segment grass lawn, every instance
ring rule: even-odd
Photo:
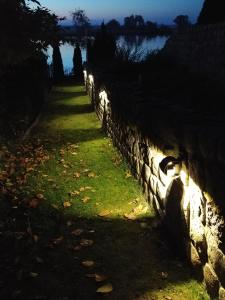
[[[188,267],[174,256],[162,239],[160,232],[155,229],[154,213],[147,207],[137,182],[130,174],[125,163],[104,134],[82,86],[65,85],[53,88],[45,113],[39,125],[22,145],[9,144],[0,144],[0,245],[0,298],[5,300],[14,299],[33,300],[37,299],[60,300],[92,300],[96,299],[123,300],[162,300],[192,300],[209,299],[200,283],[194,280]]]

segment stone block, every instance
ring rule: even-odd
[[[219,300],[225,300],[225,289],[222,287],[220,287],[219,292]]]
[[[204,268],[204,280],[206,287],[207,291],[212,298],[214,298],[218,297],[219,293],[219,281],[217,276],[214,271],[209,264],[206,264]]]
[[[163,218],[165,215],[165,213],[162,208],[160,204],[160,203],[159,199],[155,196],[153,196],[153,206],[156,212],[159,216],[161,218]]]
[[[161,202],[165,204],[165,200],[167,193],[167,189],[168,191],[167,187],[164,186],[161,182],[162,181],[157,180],[157,196],[163,201]]]
[[[149,166],[145,164],[144,165],[144,176],[146,181],[148,182],[150,178],[151,174],[151,170]]]
[[[197,251],[200,258],[203,263],[207,262],[207,246],[205,234],[203,225],[202,225],[199,221],[198,226],[192,226],[193,224],[190,225],[190,236]]]
[[[156,196],[157,194],[157,181],[158,181],[157,177],[151,174],[149,181],[149,182],[151,189]]]
[[[202,263],[197,250],[191,242],[189,246],[190,247],[189,252],[190,250],[190,259],[191,263],[194,268],[194,269],[198,269],[202,267]]]

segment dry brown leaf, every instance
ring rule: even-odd
[[[43,264],[44,262],[44,260],[38,256],[35,257],[35,258],[38,263]]]
[[[71,207],[72,204],[70,203],[72,202],[66,201],[64,202],[63,203],[63,207],[66,208]]]
[[[55,204],[51,204],[52,207],[58,210],[59,208],[59,206]]]
[[[78,191],[73,191],[68,194],[71,196],[76,196],[80,194],[80,192]]]
[[[166,272],[161,272],[161,275],[162,279],[167,279],[168,277],[168,273]]]
[[[34,272],[30,272],[30,277],[35,278],[39,276],[39,274]]]
[[[124,214],[124,217],[130,220],[135,220],[137,216],[132,212],[128,214]]]
[[[97,291],[95,292],[100,293],[109,293],[113,291],[113,287],[111,283],[107,283],[109,284],[106,284],[97,289]]]
[[[35,234],[32,236],[35,242],[37,243],[39,239],[39,236]]]
[[[73,175],[74,178],[80,178],[81,174],[79,172],[75,172]]]
[[[65,239],[63,238],[65,237],[61,236],[57,238],[52,241],[52,243],[55,245],[59,245],[57,244],[63,243],[61,242]]]
[[[86,277],[91,278],[95,278],[96,276],[96,274],[94,273],[93,273],[86,274]]]
[[[82,247],[80,246],[76,246],[72,248],[74,249],[72,250],[78,251],[82,249]]]
[[[73,222],[70,220],[68,220],[66,224],[67,224],[68,227],[72,226]]]
[[[82,198],[82,202],[85,203],[87,203],[90,199],[90,197],[84,196],[86,197]]]
[[[131,175],[130,171],[126,171],[125,177],[128,178],[132,177],[132,173]]]
[[[87,261],[82,261],[82,265],[85,267],[91,268],[92,267],[95,265],[95,262],[91,260],[85,260]]]
[[[83,229],[77,229],[73,231],[72,230],[71,234],[76,236],[80,236],[84,231]]]
[[[91,173],[88,173],[88,177],[91,178],[97,177],[95,176],[97,175],[93,172],[89,172]]]
[[[44,195],[40,193],[38,194],[36,194],[36,198],[40,200],[44,199]]]
[[[96,282],[102,282],[108,279],[108,276],[103,274],[95,274],[95,278]]]
[[[106,217],[110,215],[110,211],[108,210],[103,210],[97,215],[101,217]]]
[[[87,239],[83,239],[80,241],[80,245],[86,247],[92,246],[94,242],[95,241]]]

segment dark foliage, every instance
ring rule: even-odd
[[[91,52],[92,58],[95,65],[103,64],[103,65],[108,63],[114,60],[116,49],[116,44],[115,40],[113,36],[107,32],[104,22],[101,26],[101,30],[97,33],[93,44],[90,51],[90,48],[89,50],[89,54],[91,50]]]
[[[64,75],[63,63],[62,60],[59,44],[54,44],[56,45],[53,45],[52,65],[53,65],[53,80],[56,82],[58,82],[63,79]]]
[[[76,43],[76,46],[74,50],[73,61],[73,71],[76,79],[81,80],[82,80],[83,76],[83,70],[82,59],[81,50],[79,44],[80,43]]]
[[[119,32],[121,28],[120,23],[115,19],[113,19],[109,21],[106,25],[107,31],[111,33],[119,33]]]
[[[223,22],[225,22],[225,18],[224,1],[222,0],[205,0],[197,22],[199,24],[213,24]]]
[[[174,20],[173,22],[176,24],[178,30],[181,30],[189,27],[191,24],[189,20],[189,17],[186,15],[178,15]]]
[[[0,123],[0,127],[8,134],[15,135],[20,128],[23,130],[28,126],[38,112],[43,103],[45,94],[48,88],[47,67],[47,59],[43,52],[50,44],[59,39],[58,19],[55,15],[50,13],[46,8],[41,7],[38,1],[32,0],[28,1],[18,0],[0,0],[0,38],[1,42],[0,53]],[[32,8],[28,4],[32,2],[33,4]]]

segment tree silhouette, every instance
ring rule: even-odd
[[[75,11],[70,14],[72,14],[72,18],[73,22],[78,34],[83,35],[85,35],[87,30],[90,26],[90,21],[88,17],[86,15],[85,11],[80,9],[76,9]]]
[[[178,30],[181,30],[190,26],[191,24],[189,20],[189,17],[186,15],[178,15],[174,20],[173,22],[177,25]]]
[[[73,71],[76,79],[81,80],[83,77],[83,70],[82,59],[81,50],[79,44],[80,43],[76,43],[76,46],[74,50],[73,61]]]
[[[213,24],[223,22],[225,22],[225,18],[224,1],[222,0],[205,0],[201,11],[198,18],[197,24]]]
[[[114,59],[115,55],[116,48],[116,44],[115,40],[113,36],[107,32],[105,25],[102,23],[100,31],[97,32],[91,51],[92,55],[92,59],[93,63],[100,64],[104,64]]]
[[[58,43],[55,43],[53,46],[53,54],[52,58],[53,70],[53,77],[54,81],[58,82],[58,81],[62,80],[64,76],[64,72],[62,59],[60,51],[60,48]]]
[[[110,32],[114,33],[119,31],[121,26],[120,27],[120,23],[115,19],[113,19],[109,21],[106,25],[107,31]]]

